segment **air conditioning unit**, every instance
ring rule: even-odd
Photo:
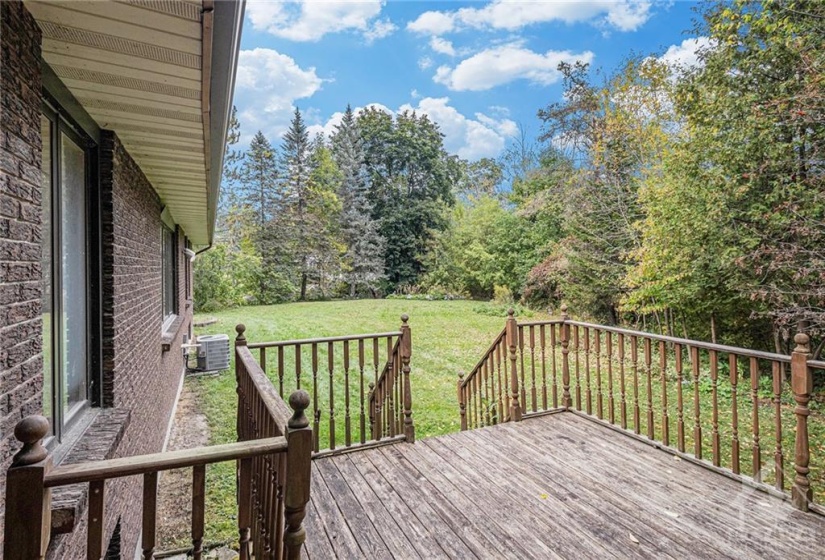
[[[229,336],[225,334],[217,334],[215,335],[202,335],[197,337],[198,351],[198,371],[205,372],[227,370],[230,366],[230,343]]]

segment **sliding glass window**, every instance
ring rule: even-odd
[[[91,181],[91,142],[79,134],[50,107],[45,107],[40,121],[43,144],[42,165],[42,296],[44,379],[43,408],[53,427],[53,435],[60,437],[63,430],[88,403],[90,380],[90,349],[89,293],[90,259],[88,204]]]

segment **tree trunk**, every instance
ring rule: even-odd
[[[711,342],[715,344],[717,343],[717,327],[716,323],[715,314],[711,312]]]
[[[302,272],[301,281],[301,288],[299,300],[301,301],[305,301],[306,299],[307,280],[307,276],[306,272]]]

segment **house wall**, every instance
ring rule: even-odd
[[[183,373],[182,338],[191,330],[192,306],[185,294],[186,279],[185,234],[178,229],[178,311],[181,317],[172,336],[165,340],[170,350],[162,350],[161,202],[146,177],[113,132],[103,131],[99,148],[102,236],[103,382],[101,392],[103,406],[129,410],[130,421],[114,456],[120,457],[161,451]],[[36,23],[20,1],[0,1],[0,171],[0,392],[0,558],[2,553],[5,471],[18,447],[12,428],[22,417],[42,412],[41,297],[40,284],[41,156],[40,119],[42,97],[40,49],[41,37]],[[123,558],[131,558],[138,542],[141,513],[141,479],[135,478],[107,483],[107,535],[111,534],[119,517],[122,521]],[[49,553],[52,558],[85,558],[86,522],[84,513],[73,533],[55,539]]]
[[[18,446],[13,434],[14,425],[25,416],[38,413],[42,410],[41,303],[40,227],[41,179],[40,167],[41,153],[40,124],[41,100],[40,53],[41,33],[30,14],[20,3],[1,1],[0,7],[0,502],[5,500],[5,472]],[[2,551],[4,508],[0,508],[0,556]]]

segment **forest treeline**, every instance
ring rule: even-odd
[[[217,244],[196,261],[196,304],[201,311],[220,306],[338,297],[378,297],[393,294],[490,298],[496,290],[534,308],[555,308],[564,300],[578,315],[682,336],[787,351],[797,328],[809,331],[820,354],[825,326],[825,188],[823,170],[825,99],[825,2],[810,1],[735,1],[704,5],[693,35],[706,38],[695,65],[679,68],[656,56],[633,56],[609,75],[581,64],[559,66],[564,85],[563,99],[537,111],[542,133],[535,143],[524,134],[514,140],[501,158],[467,162],[445,152],[439,127],[425,115],[408,112],[392,115],[371,107],[356,113],[348,108],[331,137],[310,138],[298,109],[289,130],[277,147],[259,131],[245,151],[234,150],[240,133],[235,120],[230,135]]]

